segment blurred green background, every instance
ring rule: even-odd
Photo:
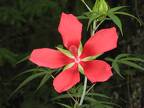
[[[81,15],[83,12],[87,11],[85,7],[80,0],[0,0],[0,108],[61,108],[51,99],[54,97],[59,95],[54,91],[52,84],[52,79],[48,80],[46,83],[38,92],[34,93],[39,83],[41,78],[38,78],[25,86],[25,87],[16,93],[13,97],[9,98],[10,95],[23,80],[29,76],[25,75],[15,80],[12,79],[18,74],[29,69],[36,67],[28,61],[17,63],[22,59],[29,55],[32,49],[45,47],[49,47],[53,48],[62,43],[60,36],[57,29],[59,22],[61,12],[65,12],[74,14],[77,16]],[[96,85],[93,91],[99,92],[107,95],[111,97],[113,102],[119,105],[123,108],[144,108],[144,71],[129,67],[123,65],[120,69],[122,74],[125,78],[123,79],[116,74],[110,81],[105,83]],[[119,16],[122,19],[124,36],[119,36],[119,47],[115,50],[105,55],[114,57],[121,53],[127,53],[134,54],[138,56],[144,56],[144,27],[139,25],[134,19],[123,16]],[[142,20],[144,19],[144,0],[107,0],[111,7],[123,5],[128,6],[127,11],[132,14],[138,17]],[[84,23],[84,28],[83,37],[84,41],[89,37],[86,31],[86,20],[80,20]],[[94,4],[95,0],[86,0],[90,7]],[[89,107],[92,108],[109,108],[107,107],[96,107]],[[107,27],[107,23],[101,26],[103,27]],[[67,102],[67,99],[62,102]],[[108,107],[111,108],[116,108],[114,107]]]

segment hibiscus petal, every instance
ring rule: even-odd
[[[103,29],[95,33],[94,36],[91,37],[86,43],[84,47],[84,49],[81,57],[93,56],[104,53],[105,52],[113,49],[117,47],[117,42],[118,38],[117,34],[116,29],[115,27],[111,27],[113,28]]]
[[[80,81],[80,74],[79,73],[76,65],[73,66],[73,67],[66,70],[62,72],[54,79],[53,83],[55,90],[59,93],[66,91],[75,85]]]
[[[87,77],[92,83],[99,82],[103,82],[108,80],[112,75],[112,73],[111,68],[109,64],[103,61],[99,60],[95,60],[93,61],[83,62],[82,64],[84,71],[84,72]]]
[[[82,25],[79,21],[74,15],[70,14],[68,14],[62,13],[60,23],[58,29],[61,34],[63,41],[65,47],[69,49],[70,49],[71,45],[73,48],[74,46],[78,48],[80,43],[81,38],[82,26]]]
[[[29,60],[38,65],[39,66],[51,68],[58,68],[63,66],[72,62],[72,59],[69,58],[60,52],[59,51],[47,48],[40,48],[42,49],[37,49],[33,50],[30,56]]]

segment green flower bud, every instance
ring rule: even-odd
[[[102,15],[107,13],[107,12],[109,8],[109,7],[105,0],[96,0],[95,4],[93,8],[93,11],[97,13]]]

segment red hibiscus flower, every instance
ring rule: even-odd
[[[81,39],[82,25],[74,15],[62,13],[61,19],[60,22],[58,29],[60,33],[63,40],[64,46],[69,50],[66,50],[59,48],[56,50],[48,48],[35,49],[31,54],[29,60],[38,65],[38,66],[47,67],[53,69],[59,68],[65,66],[66,64],[68,68],[65,69],[54,79],[53,84],[56,91],[60,93],[66,91],[75,85],[80,81],[80,72],[84,74],[92,83],[101,82],[107,81],[112,75],[111,66],[104,61],[100,60],[94,60],[96,56],[102,54],[107,51],[111,50],[117,47],[117,41],[118,37],[116,31],[117,30],[113,27],[114,28],[103,29],[97,32],[92,36],[90,38],[85,44],[83,50],[81,50],[81,45],[80,43]]]

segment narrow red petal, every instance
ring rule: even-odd
[[[75,46],[78,48],[79,44],[80,44],[81,36],[82,29],[82,25],[79,21],[74,15],[70,14],[68,14],[62,13],[60,23],[58,29],[61,34],[63,41],[65,47],[69,49],[70,49],[71,45],[72,47]]]
[[[80,81],[80,76],[76,65],[73,66],[73,67],[66,70],[62,72],[54,79],[53,84],[54,87],[57,92],[60,93],[68,90],[75,85]]]
[[[42,49],[37,49],[33,50],[30,56],[29,60],[38,65],[39,66],[51,68],[58,68],[63,66],[67,64],[72,62],[72,60],[60,52],[59,51],[47,48],[40,48]]]
[[[87,77],[92,83],[99,82],[103,82],[108,80],[112,75],[112,73],[110,65],[103,61],[99,60],[95,60],[93,61],[83,62],[82,65],[84,69],[84,72]]]
[[[82,57],[93,56],[98,55],[96,54],[101,54],[105,52],[113,49],[117,47],[117,43],[118,37],[116,30],[116,29],[114,26],[113,28],[103,29],[95,33],[94,36],[91,37],[86,43],[84,47],[83,54],[82,52]]]

